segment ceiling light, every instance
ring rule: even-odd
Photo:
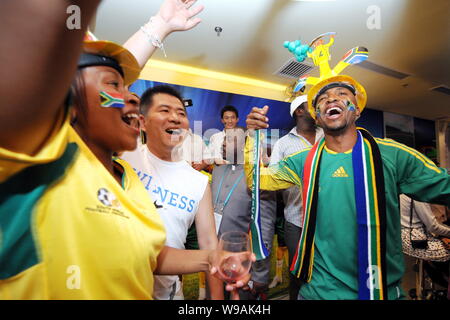
[[[183,65],[163,61],[152,59],[150,59],[147,64],[147,66],[160,69],[173,71],[179,73],[184,73],[202,77],[205,78],[209,78],[243,84],[274,90],[281,91],[285,90],[286,86],[275,83],[250,78],[227,73],[225,73]]]

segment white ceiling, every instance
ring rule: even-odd
[[[331,51],[332,59],[330,65],[334,66],[347,51],[356,46],[366,46],[369,50],[369,60],[379,65],[412,75],[402,80],[393,78],[355,66],[349,67],[343,72],[355,77],[364,85],[368,93],[368,108],[410,115],[431,120],[450,118],[450,96],[436,92],[429,92],[430,88],[443,84],[450,87],[450,0],[346,0],[324,1],[260,0],[198,0],[206,8],[199,16],[204,20],[193,31],[173,33],[165,42],[167,59],[158,51],[153,57],[162,60],[244,76],[286,85],[295,82],[272,74],[292,56],[283,46],[283,41],[299,39],[308,43],[317,35],[330,31],[338,32]],[[103,0],[97,14],[95,32],[98,37],[122,43],[157,11],[163,0]],[[369,30],[367,22],[373,14],[369,7],[375,5],[380,11],[381,30]],[[219,25],[223,30],[219,37],[214,30]]]

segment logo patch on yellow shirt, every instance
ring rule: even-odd
[[[120,202],[119,202],[114,194],[105,188],[100,188],[97,193],[98,200],[104,205],[109,207],[113,207],[120,208]]]
[[[129,219],[129,217],[121,210],[122,208],[120,202],[114,194],[105,188],[100,188],[97,192],[97,199],[102,205],[97,204],[95,207],[86,207],[85,210],[91,212],[106,214],[112,214],[120,216]]]
[[[340,167],[333,173],[332,177],[348,177],[348,175],[342,165],[341,167]]]

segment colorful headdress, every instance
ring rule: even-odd
[[[314,105],[314,101],[321,89],[326,86],[333,83],[340,83],[352,87],[354,90],[358,106],[362,112],[367,102],[367,95],[363,86],[350,76],[344,75],[339,75],[348,65],[360,63],[368,58],[368,50],[364,47],[356,47],[348,51],[335,67],[332,70],[329,65],[330,56],[329,52],[329,48],[334,42],[335,32],[328,32],[317,37],[311,41],[310,45],[302,45],[300,41],[290,42],[286,41],[284,45],[290,52],[294,54],[298,61],[302,61],[307,57],[311,58],[316,66],[320,67],[320,77],[313,77],[306,75],[300,77],[295,87],[297,91],[306,85],[312,85],[307,94],[308,100],[308,110],[313,118],[316,118]],[[326,45],[324,40],[328,35],[330,39]]]

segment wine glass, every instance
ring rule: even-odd
[[[245,277],[249,272],[251,265],[251,257],[250,242],[248,234],[240,231],[230,231],[222,234],[219,240],[218,247],[219,254],[218,267],[218,272],[223,281],[232,284]]]

